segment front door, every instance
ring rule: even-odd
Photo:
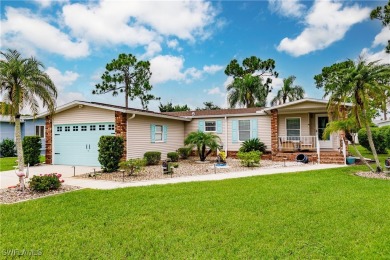
[[[332,138],[331,134],[328,138],[324,138],[323,135],[325,129],[328,122],[329,122],[329,118],[327,115],[323,115],[319,114],[321,115],[316,115],[316,130],[319,141],[320,148],[332,148]]]

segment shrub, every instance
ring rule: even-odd
[[[387,149],[390,149],[390,126],[382,126],[384,127],[380,127],[379,130],[382,136],[383,134],[385,141],[385,142]]]
[[[15,143],[13,140],[6,138],[0,144],[0,154],[4,157],[15,157],[16,155],[16,148]]]
[[[139,172],[143,169],[146,164],[146,160],[144,159],[136,158],[138,159],[130,159],[126,161],[120,162],[119,165],[120,169],[124,170],[128,175],[129,176]]]
[[[387,149],[386,151],[387,146],[386,141],[387,137],[381,132],[380,128],[376,127],[375,128],[371,128],[372,136],[375,148],[377,153],[380,154],[387,154]],[[367,132],[365,128],[363,128],[358,131],[358,136],[360,145],[361,145],[368,150],[371,151],[371,148],[369,144],[367,136]]]
[[[41,138],[38,136],[25,136],[22,142],[24,158],[24,162],[25,164],[29,164],[32,166],[39,163],[40,162],[39,158],[41,151],[40,151],[42,146],[41,143]]]
[[[167,155],[167,159],[168,157],[171,161],[172,162],[178,162],[179,156],[180,155],[176,152],[169,152]]]
[[[55,190],[59,189],[63,180],[60,180],[61,174],[51,173],[52,174],[47,174],[39,176],[33,176],[33,177],[29,183],[30,189],[33,191],[41,192],[45,192],[51,190]]]
[[[260,151],[243,152],[239,151],[237,155],[241,162],[241,165],[247,167],[252,167],[260,164],[260,158],[262,154]]]
[[[224,162],[225,162],[226,158],[226,152],[224,151],[220,151],[218,155],[221,161]]]
[[[243,142],[239,150],[239,151],[244,152],[256,151],[265,152],[266,147],[264,143],[262,142],[257,138],[253,138]]]
[[[146,164],[149,165],[156,165],[160,162],[161,158],[161,152],[155,151],[149,151],[144,154],[144,159],[146,160]]]
[[[181,159],[187,159],[191,153],[193,147],[192,146],[190,147],[182,147],[177,150],[178,153]]]
[[[124,151],[124,142],[122,137],[116,136],[101,136],[98,144],[98,148],[99,154],[98,159],[101,165],[104,172],[111,172],[115,171],[119,169],[119,163]]]

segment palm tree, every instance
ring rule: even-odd
[[[227,91],[229,92],[228,97],[229,106],[233,108],[237,105],[242,106],[248,107],[247,108],[259,106],[265,106],[267,97],[269,92],[267,87],[263,84],[263,80],[261,77],[249,74],[245,74],[244,76],[235,78],[234,81],[227,86]]]
[[[200,161],[205,161],[206,157],[209,155],[218,148],[220,139],[221,138],[213,133],[205,133],[201,131],[196,131],[198,132],[192,132],[188,135],[184,141],[185,146],[186,145],[193,145],[197,147],[197,149],[200,159]],[[209,149],[206,153],[206,147],[210,148]]]
[[[348,102],[352,103],[351,115],[359,128],[365,127],[367,132],[367,136],[376,164],[376,171],[381,173],[382,169],[379,161],[373,141],[370,126],[371,121],[377,106],[375,100],[387,98],[380,94],[390,89],[389,85],[383,84],[383,79],[389,78],[390,70],[390,64],[379,64],[378,61],[368,62],[360,56],[356,62],[350,60],[332,65],[331,67],[327,67],[322,70],[322,74],[315,76],[317,87],[325,86],[325,97],[330,95],[328,107],[328,111],[338,111],[342,107],[344,102]]]
[[[300,86],[293,86],[293,84],[296,78],[295,76],[290,76],[287,78],[283,79],[283,87],[278,91],[276,96],[271,102],[272,106],[276,105],[285,104],[288,100],[289,102],[305,98],[304,97],[305,92],[304,89]]]
[[[38,99],[42,102],[43,107],[47,107],[49,111],[54,112],[57,95],[57,90],[49,75],[42,71],[44,68],[43,64],[32,57],[30,58],[22,58],[20,53],[16,50],[7,49],[7,52],[0,52],[0,55],[4,58],[0,60],[0,94],[2,94],[4,98],[4,102],[7,103],[11,117],[15,122],[15,137],[18,159],[18,167],[19,171],[24,171],[24,161],[21,136],[21,126],[20,121],[21,111],[25,108],[30,108],[33,115],[38,113],[39,106]]]

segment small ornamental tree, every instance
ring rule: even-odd
[[[42,146],[41,143],[41,138],[38,136],[26,136],[23,138],[22,147],[23,145],[24,163],[26,164],[30,164],[30,166],[36,165],[40,162],[39,158],[41,151],[40,151]]]
[[[101,136],[98,145],[98,150],[99,154],[98,159],[101,165],[104,172],[113,172],[119,169],[119,163],[124,151],[124,141],[122,137],[116,136]]]
[[[200,161],[205,161],[207,156],[209,155],[219,147],[220,137],[216,135],[213,133],[206,133],[199,131],[195,132],[191,132],[186,138],[184,142],[185,144],[186,145],[193,145],[197,147],[197,151],[200,158]],[[207,152],[207,148],[209,149]]]

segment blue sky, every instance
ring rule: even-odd
[[[151,64],[153,89],[151,93],[162,98],[161,103],[186,104],[193,108],[201,106],[204,101],[211,101],[222,107],[226,107],[226,87],[230,80],[224,73],[225,66],[234,58],[241,62],[244,58],[254,55],[262,59],[274,58],[279,76],[273,83],[274,90],[269,96],[269,101],[280,87],[283,78],[292,75],[296,76],[295,84],[303,86],[309,98],[322,98],[324,92],[315,88],[313,76],[321,72],[322,68],[347,59],[355,59],[361,54],[372,60],[380,59],[384,62],[390,62],[390,55],[383,53],[384,45],[390,37],[390,28],[382,28],[380,22],[368,19],[371,9],[379,5],[383,6],[387,1],[302,1],[298,0],[280,1],[275,0],[263,1],[142,1],[66,1],[35,0],[31,1],[1,1],[1,50],[16,48],[25,55],[32,55],[44,63],[47,71],[59,89],[58,105],[77,100],[93,101],[124,105],[124,96],[111,97],[111,94],[95,95],[91,93],[104,70],[105,65],[121,53],[132,53],[140,59],[149,60]],[[152,110],[158,110],[159,101],[152,101],[148,107]],[[129,106],[140,107],[140,102],[132,101]]]

